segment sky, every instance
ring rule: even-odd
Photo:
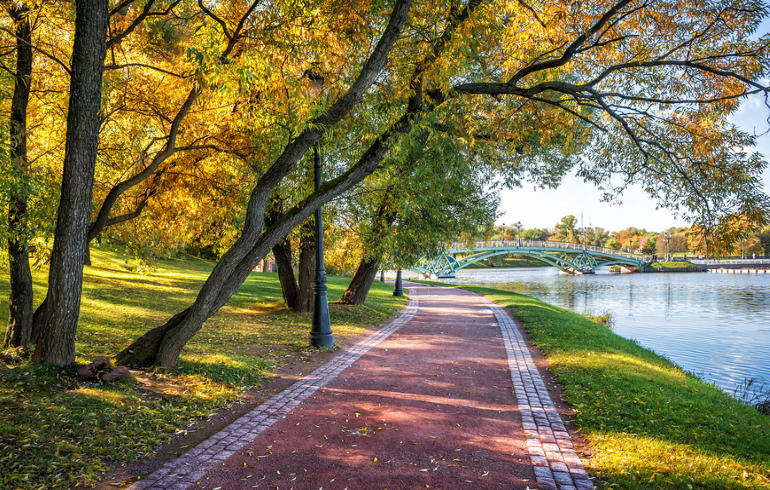
[[[621,198],[621,205],[601,201],[601,193],[591,185],[572,175],[564,179],[558,189],[533,189],[532,185],[524,184],[522,188],[502,191],[500,210],[502,214],[495,223],[510,225],[520,221],[522,229],[537,228],[553,228],[563,216],[571,214],[579,219],[582,209],[585,226],[601,227],[610,231],[617,231],[631,227],[661,232],[673,226],[690,226],[682,217],[676,217],[667,209],[656,209],[655,203],[638,186],[627,190]],[[730,120],[746,132],[758,135],[769,132],[768,118],[770,114],[758,96],[744,102],[732,116]],[[770,161],[770,133],[758,137],[756,150]],[[770,169],[766,169],[761,180],[766,193],[770,192]]]

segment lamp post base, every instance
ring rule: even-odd
[[[329,348],[334,346],[334,338],[332,333],[324,334],[317,334],[310,333],[310,347],[318,347]]]
[[[402,277],[402,271],[399,269],[397,272],[396,280],[395,283],[395,287],[393,293],[394,296],[403,296]]]

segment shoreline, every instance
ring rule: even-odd
[[[574,423],[594,452],[588,472],[603,485],[626,489],[667,488],[740,488],[757,489],[770,487],[770,417],[737,400],[720,389],[683,370],[665,358],[575,313],[521,294],[480,287],[427,282],[436,285],[465,289],[482,295],[507,309],[523,326],[534,348],[542,352],[554,378],[563,390],[563,398],[575,411]]]

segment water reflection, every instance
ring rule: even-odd
[[[483,270],[464,270],[448,282],[479,285],[518,292],[577,312],[612,313],[615,321],[615,332],[665,356],[683,368],[730,391],[746,378],[751,376],[770,384],[770,274],[744,275],[706,273],[672,274],[618,274],[600,273],[594,276],[561,276],[554,267],[529,269]]]

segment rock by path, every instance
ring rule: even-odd
[[[411,302],[404,312],[371,336],[247,414],[201,444],[131,486],[129,490],[156,489],[329,489],[527,489],[593,489],[524,341],[506,310],[475,294],[456,289],[409,284]]]

